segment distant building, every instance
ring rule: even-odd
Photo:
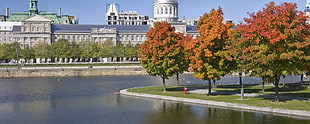
[[[308,16],[307,24],[308,22],[310,25],[310,0],[307,0],[306,7],[305,5],[305,10],[306,16]]]
[[[107,25],[87,25],[73,24],[71,18],[63,23],[61,23],[66,16],[60,16],[60,10],[58,15],[52,14],[48,16],[48,13],[44,12],[39,12],[37,8],[37,0],[30,0],[30,8],[28,12],[14,13],[8,18],[8,12],[5,16],[7,20],[0,22],[0,44],[18,42],[23,46],[28,46],[32,47],[39,43],[49,43],[55,42],[60,39],[66,39],[70,42],[75,42],[79,43],[83,41],[90,41],[102,43],[110,39],[115,44],[119,43],[126,44],[130,42],[133,44],[140,44],[147,40],[146,34],[152,25],[154,20],[147,16],[139,15],[138,12],[121,12],[117,10],[117,4],[110,4],[106,15],[107,17]],[[193,35],[194,37],[198,35],[198,33],[195,20],[184,21],[184,22],[178,20],[177,12],[178,4],[176,0],[158,0],[153,4],[160,10],[161,7],[167,4],[168,15],[163,7],[163,16],[161,10],[156,16],[157,21],[169,21],[176,28],[176,32]],[[190,22],[193,24],[188,24]]]
[[[178,22],[178,5],[179,5],[177,1],[178,0],[155,0],[154,3],[154,20],[155,22],[162,21],[166,21],[170,23],[171,22]]]
[[[33,15],[39,15],[43,17],[51,20],[51,23],[56,24],[78,24],[78,20],[77,17],[66,15],[61,15],[61,8],[58,9],[58,13],[57,14],[54,12],[49,12],[39,11],[38,6],[38,0],[30,0],[29,3],[30,6],[28,11],[22,12],[13,12],[9,17],[9,8],[6,8],[6,15],[0,15],[0,22],[20,22],[25,19]]]
[[[139,15],[139,13],[135,11],[118,11],[118,5],[116,4],[110,4],[108,10],[106,14],[106,24],[111,25],[149,25],[150,23],[150,17],[148,16],[143,15]]]

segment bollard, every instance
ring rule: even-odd
[[[184,94],[188,93],[187,92],[187,88],[185,86],[184,88]]]

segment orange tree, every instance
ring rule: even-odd
[[[190,62],[190,71],[194,72],[194,76],[196,79],[209,80],[209,96],[211,93],[211,80],[218,80],[219,78],[227,73],[229,68],[226,66],[227,60],[222,56],[229,34],[232,24],[227,24],[223,23],[223,16],[222,9],[220,8],[216,10],[212,9],[209,13],[205,13],[200,19],[198,23],[198,31],[200,35],[194,40],[186,45],[186,49],[189,50],[190,54],[189,58]]]
[[[264,79],[275,83],[275,101],[279,101],[279,94],[278,89],[280,77],[283,75],[299,74],[303,71],[305,71],[303,67],[306,61],[309,61],[309,41],[304,39],[309,36],[309,25],[306,24],[306,18],[307,18],[303,12],[296,10],[296,4],[288,3],[284,3],[280,5],[275,5],[275,2],[270,2],[263,10],[256,13],[250,14],[250,18],[244,19],[245,23],[238,24],[236,31],[241,34],[241,39],[236,42],[237,47],[240,54],[239,59],[245,62],[243,66],[246,70],[251,71],[254,76],[264,77]]]
[[[168,22],[156,22],[158,23],[154,23],[154,27],[150,28],[150,30],[147,34],[148,39],[142,44],[140,45],[139,52],[140,61],[142,65],[150,75],[154,76],[158,76],[162,78],[163,82],[163,91],[165,92],[166,91],[166,87],[165,80],[176,73],[183,72],[182,70],[187,70],[188,68],[187,63],[185,59],[185,52],[184,48],[182,44],[183,44],[185,38],[183,35],[179,35],[175,32],[175,28],[171,26]]]

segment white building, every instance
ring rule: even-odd
[[[126,44],[130,42],[133,44],[140,44],[147,40],[146,34],[149,30],[152,25],[152,21],[148,16],[144,16],[140,15],[136,12],[121,12],[117,10],[117,4],[110,4],[106,15],[107,17],[107,25],[91,25],[69,24],[54,24],[52,20],[36,14],[24,19],[20,22],[14,23],[4,22],[0,22],[0,44],[18,42],[25,46],[27,45],[31,47],[39,43],[50,43],[55,42],[60,39],[66,39],[70,42],[75,42],[90,41],[102,43],[108,40],[112,40],[115,44],[119,42]],[[186,34],[190,34],[196,36],[198,35],[197,28],[195,25],[188,25],[184,22],[178,21],[178,4],[176,0],[156,0],[154,4],[154,11],[158,9],[159,14],[155,13],[156,18],[153,20],[160,21],[167,21],[171,23],[176,28],[176,32],[180,32]]]
[[[155,0],[154,3],[154,21],[156,22],[161,21],[174,22],[178,22],[179,17],[178,16],[179,12],[178,11],[178,4],[177,0]]]
[[[11,43],[15,42],[14,37],[15,37],[13,33],[13,30],[14,26],[20,26],[23,24],[20,22],[0,22],[0,44],[7,43]]]
[[[111,25],[149,25],[151,21],[150,22],[150,17],[145,15],[139,15],[139,13],[135,11],[118,11],[118,9],[117,4],[110,4],[108,10],[106,14],[106,24]]]

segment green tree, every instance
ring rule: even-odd
[[[87,59],[86,60],[91,58],[91,49],[90,51],[91,45],[91,41],[87,41],[89,40],[81,42],[80,46],[81,52],[80,58],[81,56],[83,59]]]
[[[171,76],[179,72],[179,68],[177,60],[176,60],[180,54],[180,50],[178,46],[179,46],[180,42],[178,42],[178,36],[175,32],[175,28],[171,26],[168,22],[156,22],[158,23],[154,23],[154,27],[150,28],[150,30],[147,34],[148,39],[142,44],[140,46],[139,52],[140,60],[142,65],[150,75],[154,76],[158,76],[162,78],[163,82],[163,89],[164,93],[166,91],[166,87],[165,80],[169,78]]]
[[[9,46],[8,48],[9,44],[5,44],[7,43],[0,45],[0,59],[6,60],[9,59],[8,57],[9,53],[8,50]]]
[[[97,42],[92,42],[90,45],[90,56],[91,58],[97,60],[100,56],[101,58],[101,54],[102,46]]]
[[[134,57],[137,57],[138,49],[139,48],[135,45],[133,45],[130,41],[129,43],[125,45],[125,49],[124,52],[125,56],[123,56],[129,58],[129,60],[133,60]]]
[[[6,50],[7,53],[6,58],[9,59],[13,59],[18,61],[19,58],[20,60],[21,54],[20,55],[21,50],[20,43],[16,42],[9,44],[5,47],[7,47]]]
[[[125,50],[124,52],[125,48],[124,45],[120,42],[118,43],[114,46],[112,52],[113,50],[112,55],[112,56],[116,58],[118,62],[119,59],[124,57],[125,55]]]
[[[109,39],[103,43],[102,46],[102,52],[101,50],[102,53],[102,57],[109,58],[107,57],[112,57],[113,56],[112,53],[113,53],[113,49],[114,45],[112,40],[110,39]]]
[[[57,40],[57,41],[53,43],[55,50],[55,54],[57,58],[68,58],[70,55],[70,45],[71,43],[66,39],[61,39]]]
[[[47,52],[49,45],[49,44],[41,42],[42,43],[39,43],[34,46],[33,46],[32,50],[33,48],[34,54],[34,58],[47,58],[48,56],[48,50]]]
[[[81,49],[78,48],[80,48],[79,44],[75,43],[77,42],[73,42],[69,44],[69,46],[68,50],[69,54],[68,53],[69,56],[67,57],[74,59],[72,60],[76,59],[80,57],[82,52]]]
[[[21,48],[21,57],[27,61],[27,60],[34,59],[35,58],[35,54],[33,53],[35,53],[34,49],[31,48],[27,45],[26,44],[22,50]]]
[[[303,12],[296,10],[296,4],[288,3],[284,3],[280,5],[275,5],[275,2],[270,2],[263,10],[256,13],[250,14],[250,18],[246,18],[244,23],[239,24],[237,30],[241,35],[241,40],[240,40],[234,44],[239,46],[238,52],[241,53],[240,59],[245,62],[244,65],[245,69],[253,72],[252,75],[257,76],[264,77],[264,80],[271,82],[274,82],[275,88],[275,101],[279,102],[279,89],[278,91],[280,77],[283,75],[299,74],[305,70],[304,66],[305,62],[309,61],[309,49],[310,41],[305,39],[310,35],[309,27],[306,23],[307,18]]]

